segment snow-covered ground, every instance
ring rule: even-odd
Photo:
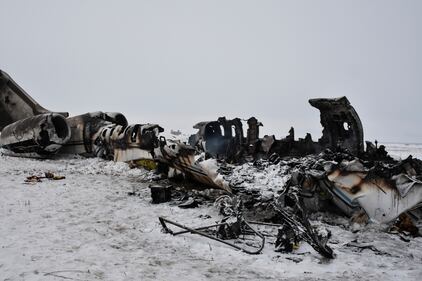
[[[0,280],[196,280],[399,280],[422,280],[422,238],[416,238],[404,243],[397,235],[387,234],[381,226],[371,225],[358,232],[351,232],[347,219],[333,218],[334,224],[324,224],[334,234],[329,243],[337,255],[335,260],[326,260],[305,244],[294,254],[275,253],[271,237],[262,254],[253,256],[235,250],[225,245],[198,236],[187,234],[174,237],[163,232],[157,216],[164,216],[191,226],[211,224],[222,219],[211,204],[192,209],[180,209],[173,202],[155,205],[150,203],[150,191],[146,182],[152,174],[140,169],[130,169],[128,165],[95,159],[72,158],[53,160],[37,160],[0,156]],[[387,148],[395,155],[405,157],[410,153],[416,156],[422,156],[422,145],[395,145],[388,144]],[[42,175],[47,171],[67,177],[62,180],[44,180],[40,183],[27,184],[23,181],[30,175]],[[372,249],[362,249],[350,246],[350,242],[367,245],[373,245]],[[131,191],[136,191],[141,196],[128,196]]]
[[[385,143],[386,149],[391,155],[396,157],[397,158],[405,159],[406,158],[410,155],[411,155],[415,158],[422,159],[422,144],[405,144],[389,143]]]

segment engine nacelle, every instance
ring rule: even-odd
[[[5,127],[2,131],[0,137],[0,146],[6,150],[6,154],[10,154],[15,156],[34,157],[46,157],[55,153],[70,139],[71,133],[70,128],[67,123],[65,117],[59,114],[53,113],[49,113],[27,118],[13,123]]]

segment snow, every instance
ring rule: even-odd
[[[281,164],[279,165],[269,165],[264,168],[255,166],[251,163],[245,163],[245,164],[235,167],[230,175],[225,178],[233,186],[239,187],[245,189],[245,191],[253,191],[260,192],[261,196],[265,197],[269,194],[273,195],[277,191],[282,191],[285,184],[291,176],[286,175],[287,167]]]
[[[262,254],[252,256],[235,250],[217,242],[198,236],[187,234],[174,237],[163,232],[157,217],[164,216],[190,226],[197,226],[211,224],[222,219],[210,202],[193,209],[180,209],[175,203],[151,204],[148,182],[153,176],[151,172],[140,169],[131,169],[127,164],[101,160],[76,157],[51,160],[38,160],[0,156],[0,280],[213,280],[368,280],[421,280],[422,238],[416,238],[404,243],[397,235],[385,233],[384,226],[371,224],[356,232],[351,231],[348,220],[340,217],[315,215],[314,224],[322,224],[334,234],[329,243],[337,255],[335,260],[325,260],[307,244],[302,244],[297,252],[290,254],[276,253],[270,237]],[[261,172],[254,176],[260,179],[263,188],[282,184],[285,179],[277,176],[277,171]],[[26,176],[41,175],[46,171],[65,176],[64,180],[47,180],[34,184],[25,183]],[[405,145],[395,145],[395,150],[402,155],[415,152]],[[376,250],[355,248],[352,243],[372,245]],[[134,191],[140,196],[129,196],[128,193]]]
[[[389,154],[395,158],[400,159],[405,159],[410,155],[411,155],[415,158],[422,159],[422,144],[403,144],[389,143],[385,143],[386,149],[389,153]]]

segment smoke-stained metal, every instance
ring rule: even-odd
[[[0,131],[6,126],[20,120],[41,114],[50,113],[52,112],[43,107],[39,104],[28,94],[4,71],[0,70]],[[66,117],[68,116],[68,113],[58,113]]]
[[[363,141],[363,131],[360,119],[355,110],[345,96],[340,98],[328,99],[323,98],[309,100],[310,104],[320,110],[321,114],[321,123],[323,127],[323,136],[316,142],[312,141],[312,137],[309,133],[303,138],[295,139],[294,128],[291,128],[288,135],[284,139],[277,140],[274,135],[270,136],[259,137],[259,127],[263,125],[254,117],[249,118],[247,121],[248,126],[246,136],[243,135],[243,130],[241,120],[237,118],[229,120],[224,117],[220,117],[217,121],[201,122],[193,126],[199,131],[189,138],[189,143],[200,151],[203,151],[215,158],[227,161],[233,163],[240,163],[256,159],[269,157],[274,153],[282,157],[300,157],[320,152],[326,149],[346,149],[357,156],[363,153],[364,144]]]
[[[201,151],[203,151],[215,158],[219,159],[223,159],[229,162],[241,162],[243,157],[248,156],[253,157],[256,151],[259,139],[259,126],[263,126],[256,118],[252,117],[247,120],[248,126],[246,138],[244,135],[243,127],[241,119],[237,118],[231,119],[226,119],[225,117],[220,117],[217,121],[201,122],[193,127],[199,131],[189,138],[189,144]]]
[[[323,135],[318,142],[322,147],[333,148],[340,147],[340,148],[349,150],[352,154],[357,155],[364,151],[364,140],[362,123],[357,113],[346,97],[339,97],[341,98],[328,99],[322,98],[314,99],[310,99],[309,102],[312,106],[319,109],[321,113],[321,124],[323,127]]]
[[[93,157],[100,157],[106,159],[125,162],[146,159],[153,160],[153,150],[158,147],[158,134],[164,130],[159,125],[153,124],[137,124],[129,125],[124,115],[120,113],[98,112],[94,112],[72,117],[66,119],[72,131],[72,136],[69,142],[64,146],[63,153],[70,153]]]
[[[67,144],[63,148],[63,153],[72,154],[79,154],[89,157],[96,156],[93,152],[93,145],[94,137],[100,129],[106,126],[114,125],[127,126],[128,123],[125,116],[120,113],[106,113],[98,111],[67,118],[66,120],[71,130],[71,138]]]
[[[309,102],[312,106],[320,110],[320,121],[323,128],[323,136],[316,142],[312,140],[312,136],[308,133],[304,138],[295,139],[294,128],[291,128],[288,136],[280,140],[276,140],[274,136],[270,137],[264,137],[264,143],[263,151],[268,151],[268,155],[275,153],[281,156],[289,156],[300,157],[321,152],[326,149],[345,149],[357,157],[362,153],[364,148],[363,137],[363,128],[359,116],[346,97],[327,99],[326,98],[310,99]],[[268,143],[271,143],[269,150]]]
[[[159,125],[153,124],[136,124],[125,126],[114,124],[110,124],[106,126],[103,126],[93,137],[93,152],[95,156],[116,161],[123,162],[146,159],[154,160],[154,149],[159,148],[158,134],[164,130]]]
[[[167,141],[163,138],[160,139],[160,148],[155,150],[155,159],[161,163],[173,168],[185,174],[187,177],[211,187],[221,189],[231,193],[231,189],[223,177],[218,171],[219,167],[216,159],[211,158],[205,159],[204,155],[196,155],[196,151],[194,147],[175,141]]]
[[[363,209],[370,219],[381,223],[385,223],[395,220],[400,214],[422,206],[422,182],[415,177],[417,173],[411,165],[422,167],[419,161],[412,159],[407,159],[397,164],[392,168],[386,167],[382,167],[382,173],[375,170],[377,168],[366,169],[360,160],[348,161],[344,161],[339,165],[328,171],[327,176],[329,192],[331,192],[337,205],[346,213],[359,206]],[[339,203],[340,199],[344,204]]]
[[[6,153],[18,156],[31,157],[46,157],[56,153],[70,138],[71,131],[65,119],[62,115],[53,113],[39,115],[21,120],[6,126],[2,131],[0,135],[0,143],[1,147],[6,149]]]

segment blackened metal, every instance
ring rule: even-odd
[[[323,136],[316,142],[312,140],[312,136],[308,133],[305,138],[294,139],[294,129],[291,128],[288,136],[280,140],[275,140],[269,150],[269,154],[277,153],[281,156],[289,156],[300,157],[312,154],[319,153],[327,148],[334,150],[341,149],[346,150],[356,156],[360,155],[364,152],[363,134],[363,130],[360,118],[346,97],[329,99],[325,98],[311,99],[308,101],[312,106],[320,110],[320,121],[323,128]]]
[[[274,135],[270,136],[259,137],[259,127],[263,125],[254,116],[247,120],[248,126],[246,137],[243,134],[242,124],[239,118],[228,120],[224,117],[220,117],[217,121],[201,122],[195,125],[194,128],[199,129],[197,133],[189,138],[189,144],[201,151],[203,151],[217,159],[225,160],[230,163],[241,163],[247,161],[263,158],[267,158],[275,153],[282,157],[286,156],[293,157],[300,157],[321,152],[327,149],[341,149],[346,150],[356,156],[362,155],[364,146],[362,125],[358,115],[346,97],[330,99],[310,99],[309,103],[320,110],[321,116],[321,123],[323,127],[323,136],[317,141],[313,141],[312,137],[309,133],[303,138],[295,139],[294,128],[291,128],[288,135],[284,139],[277,140]],[[381,156],[384,152],[380,148],[377,152]]]
[[[152,203],[157,204],[167,202],[171,200],[171,186],[154,185],[150,185],[149,187],[151,191],[151,193]]]
[[[63,150],[63,153],[76,154],[87,156],[94,156],[93,151],[93,145],[94,137],[101,128],[114,124],[126,127],[128,123],[125,116],[120,113],[106,113],[98,111],[72,117],[67,118],[67,122],[71,130],[71,137],[70,141],[66,144]]]
[[[14,123],[10,124],[3,129],[0,136],[0,145],[17,156],[36,157],[44,157],[56,153],[70,138],[70,129],[62,115],[53,113],[43,114],[21,120]]]
[[[95,156],[113,160],[125,162],[145,159],[152,160],[154,159],[154,150],[159,148],[158,134],[164,130],[159,125],[153,124],[138,124],[123,126],[115,124],[111,124],[103,127],[93,136],[93,152]]]
[[[319,109],[321,113],[321,124],[323,127],[323,136],[319,139],[318,143],[325,148],[334,148],[338,147],[349,150],[352,154],[357,155],[364,151],[363,130],[361,121],[357,113],[345,96],[340,98],[330,99],[318,98],[320,99],[310,99],[309,102],[312,106]]]
[[[297,197],[296,199],[295,212],[288,212],[283,208],[275,207],[281,217],[283,224],[283,230],[293,231],[295,235],[291,236],[289,233],[289,237],[292,238],[293,237],[296,241],[299,237],[304,240],[309,244],[318,252],[323,256],[327,258],[333,259],[335,256],[333,251],[327,244],[327,239],[330,237],[319,237],[315,231],[310,224],[309,219],[306,213],[306,209],[303,208]],[[284,235],[284,232],[279,232],[279,235]],[[283,241],[282,237],[279,241]]]
[[[199,131],[194,135],[190,136],[189,140],[189,144],[200,151],[204,151],[212,157],[218,159],[223,159],[228,162],[242,162],[242,158],[250,156],[253,157],[259,141],[259,126],[263,126],[256,118],[252,117],[246,121],[248,122],[247,136],[245,138],[241,119],[237,118],[231,119],[227,119],[224,117],[220,117],[217,121],[201,122],[193,127]]]
[[[214,159],[201,159],[203,158],[196,159],[196,151],[194,147],[178,142],[169,140],[168,142],[164,137],[160,137],[160,148],[154,151],[154,159],[163,165],[166,165],[177,170],[182,172],[187,177],[193,180],[204,184],[211,187],[222,189],[230,193],[231,189],[219,174],[218,171],[217,161]]]
[[[261,239],[261,243],[257,249],[252,251],[248,249],[239,246],[235,244],[219,238],[215,236],[209,234],[203,231],[216,227],[219,227],[227,225],[227,223],[222,223],[209,226],[205,227],[195,228],[188,227],[178,223],[162,217],[159,217],[159,220],[164,230],[169,234],[176,235],[184,233],[188,233],[197,234],[208,238],[222,243],[234,248],[242,251],[249,254],[257,254],[261,253],[265,245],[265,236],[253,228],[245,221],[243,221],[243,226]],[[186,230],[187,231],[176,232],[176,233],[169,229],[168,225],[166,224],[170,224]]]

